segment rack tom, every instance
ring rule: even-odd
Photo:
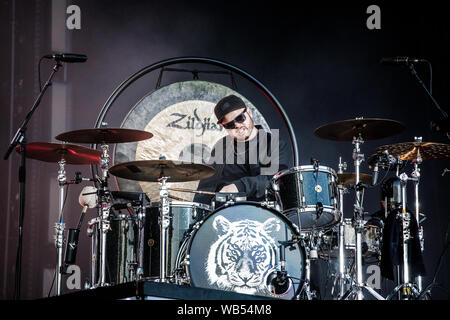
[[[306,231],[328,229],[340,221],[340,213],[338,207],[337,176],[335,171],[329,167],[321,166],[306,165],[292,168],[281,171],[272,178],[272,187],[275,192],[276,199],[281,208],[281,212],[293,223],[299,226],[302,231]]]

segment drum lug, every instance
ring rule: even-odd
[[[195,223],[193,227],[193,229],[198,230],[202,222],[202,221]]]
[[[90,225],[87,229],[87,235],[88,237],[92,237],[93,233],[93,227],[91,226]]]
[[[189,266],[190,264],[190,257],[191,256],[187,255],[186,256],[181,263],[181,266]]]

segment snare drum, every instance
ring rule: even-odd
[[[323,166],[306,165],[292,168],[281,171],[272,178],[272,184],[277,200],[280,204],[282,213],[293,223],[298,225],[302,231],[310,231],[313,229],[326,229],[331,227],[340,221],[340,213],[338,209],[337,175],[333,169]]]
[[[288,280],[283,288],[275,288],[272,281],[274,276],[280,268],[280,242],[287,242],[292,240],[294,236],[298,235],[298,230],[280,212],[259,203],[246,201],[226,205],[216,210],[202,221],[197,224],[182,244],[177,260],[178,274],[177,278],[179,284],[189,284],[194,287],[230,291],[247,294],[276,297],[286,299],[290,299],[294,297],[302,284],[305,272],[305,253],[303,247],[295,240],[284,249],[286,262],[285,267],[288,273]]]
[[[170,278],[175,270],[175,260],[181,244],[189,231],[191,231],[194,224],[203,219],[211,212],[210,206],[201,203],[177,201],[171,201],[169,214],[171,218],[171,224],[167,234],[168,234],[166,253],[167,268],[166,273]],[[143,269],[143,273],[144,277],[159,277],[160,273],[160,227],[159,223],[160,211],[160,202],[154,202],[147,208],[146,213],[144,230]]]

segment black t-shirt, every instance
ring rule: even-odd
[[[270,180],[277,172],[289,168],[291,155],[288,144],[283,139],[279,139],[279,135],[266,132],[260,126],[256,126],[258,133],[253,139],[245,142],[238,142],[229,136],[224,137],[217,142],[214,147],[209,158],[206,162],[216,170],[215,174],[211,177],[201,180],[198,186],[197,190],[217,192],[227,185],[235,184],[239,192],[245,193],[249,201],[264,201],[266,187],[270,186]],[[213,197],[209,195],[204,195],[196,194],[193,201],[210,204]]]

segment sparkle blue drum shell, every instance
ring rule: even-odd
[[[258,203],[245,201],[222,207],[213,212],[194,229],[185,248],[183,265],[186,265],[190,284],[195,287],[207,288],[263,296],[269,296],[286,299],[292,299],[303,283],[305,264],[305,255],[303,247],[296,242],[289,245],[285,248],[286,269],[290,278],[289,283],[289,288],[281,292],[274,293],[270,280],[276,270],[280,270],[280,242],[290,241],[299,233],[286,218],[276,210]]]
[[[338,222],[340,218],[340,214],[337,209],[338,203],[338,195],[336,183],[337,179],[337,175],[333,169],[322,166],[315,167],[310,165],[291,168],[278,173],[272,178],[273,187],[276,192],[277,201],[280,202],[281,210],[288,218],[293,223],[299,226],[302,231],[308,231],[314,229],[330,228]],[[322,207],[320,212],[317,211],[318,206]]]

